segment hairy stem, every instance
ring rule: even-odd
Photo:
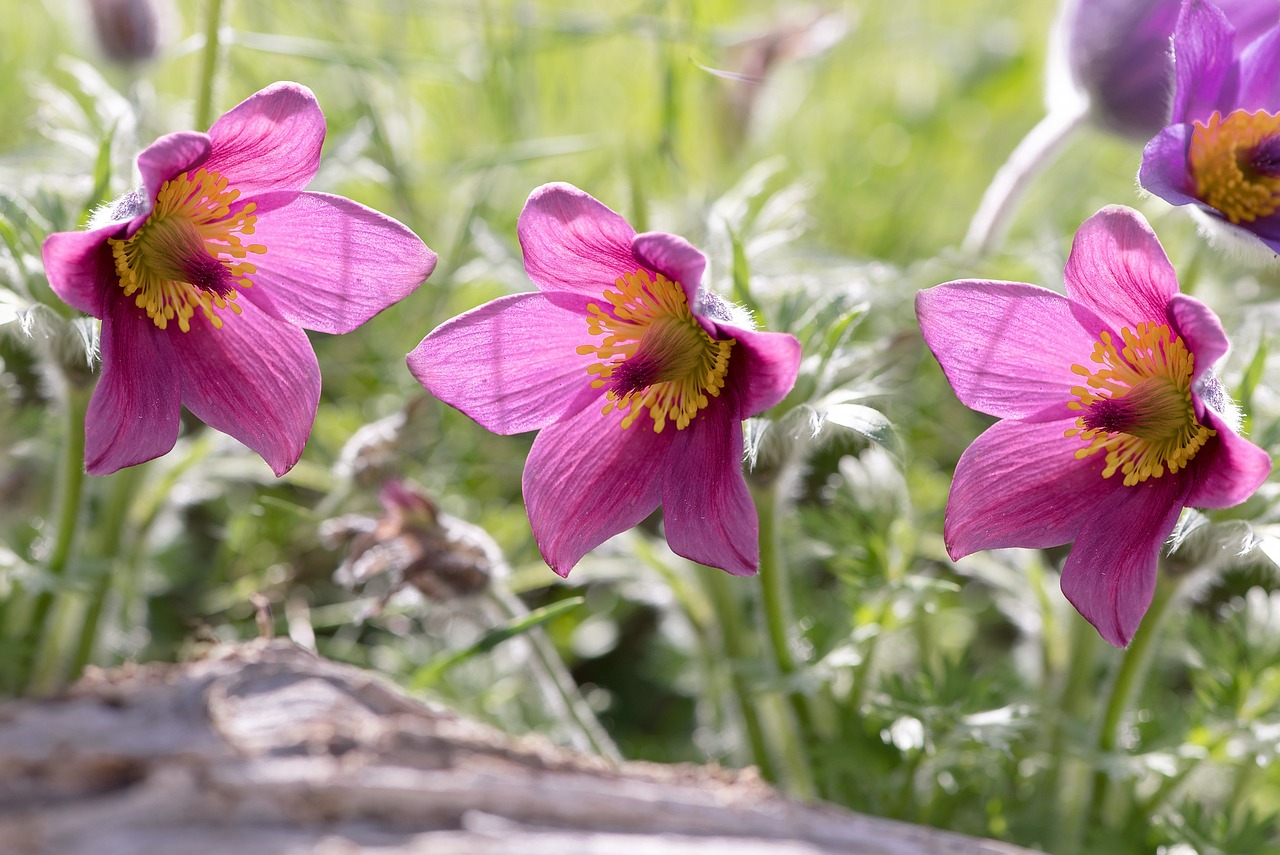
[[[208,0],[206,7],[205,28],[205,41],[197,84],[194,123],[195,127],[206,130],[212,123],[213,92],[220,56],[220,33],[224,12],[224,0]]]

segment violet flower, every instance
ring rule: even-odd
[[[1180,0],[1068,0],[1064,5],[1057,32],[1065,41],[1064,56],[1067,72],[1073,84],[1088,97],[1090,115],[1102,126],[1124,135],[1146,140],[1167,124],[1173,96],[1174,69],[1170,41],[1179,14]],[[1221,8],[1242,37],[1250,40],[1280,19],[1280,0],[1219,0]]]
[[[1066,296],[1028,284],[990,281],[950,282],[918,293],[915,306],[923,335],[959,398],[969,407],[1001,419],[970,445],[957,465],[948,503],[943,537],[954,560],[982,549],[1009,547],[1043,548],[1074,542],[1061,575],[1064,594],[1107,641],[1120,647],[1129,643],[1153,596],[1159,551],[1185,506],[1225,509],[1251,496],[1271,471],[1268,453],[1238,435],[1234,406],[1211,370],[1229,344],[1216,315],[1201,302],[1179,293],[1175,273],[1154,233],[1138,212],[1114,205],[1093,216],[1078,230],[1065,270]]]
[[[236,438],[260,454],[279,476],[298,461],[316,415],[320,390],[319,365],[304,330],[346,333],[415,290],[432,272],[437,256],[401,223],[345,198],[303,190],[317,171],[326,121],[311,91],[295,83],[277,83],[253,95],[217,120],[208,133],[180,132],[161,137],[137,157],[143,184],[95,216],[88,231],[55,233],[44,241],[43,257],[50,286],[69,305],[101,319],[102,375],[91,400],[86,421],[86,467],[91,474],[104,474],[166,454],[177,441],[181,405],[207,424]]]
[[[799,341],[788,334],[757,332],[722,299],[700,290],[706,259],[681,237],[662,233],[637,234],[622,217],[579,189],[566,184],[548,184],[533,191],[517,223],[526,272],[539,291],[502,297],[446,322],[424,338],[407,359],[412,373],[429,391],[499,435],[539,430],[523,472],[523,493],[533,533],[545,560],[563,576],[591,549],[643,520],[662,504],[667,542],[677,554],[740,576],[756,572],[758,561],[757,515],[742,473],[742,420],[778,404],[795,383],[800,357]]]
[[[1146,145],[1138,178],[1143,187],[1174,205],[1194,205],[1216,224],[1231,224],[1230,232],[1255,236],[1274,253],[1280,253],[1280,101],[1280,21],[1272,17],[1273,26],[1251,41],[1242,40],[1223,10],[1205,0],[1185,0],[1173,36],[1176,82],[1171,122]]]

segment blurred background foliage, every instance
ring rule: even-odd
[[[987,182],[1040,116],[1050,4],[935,0],[814,4],[717,0],[598,3],[540,0],[226,1],[214,115],[275,80],[294,79],[313,88],[329,121],[324,163],[312,188],[348,195],[408,223],[442,258],[435,275],[415,294],[347,337],[313,336],[325,380],[319,416],[301,464],[279,481],[250,451],[191,420],[169,456],[89,483],[66,573],[48,574],[64,423],[87,387],[95,329],[51,296],[39,263],[43,236],[82,225],[91,209],[134,185],[133,157],[158,134],[191,127],[206,27],[204,3],[162,4],[156,56],[127,65],[111,60],[95,35],[87,0],[0,1],[0,297],[1,686],[6,694],[51,690],[86,665],[190,657],[212,643],[277,632],[338,659],[356,662],[513,732],[535,731],[625,758],[753,764],[788,790],[866,811],[1065,852],[1277,853],[1280,774],[1274,761],[1280,730],[1280,525],[1274,480],[1244,507],[1183,517],[1163,582],[1149,648],[1126,655],[1104,645],[1057,591],[1064,550],[985,552],[953,565],[940,539],[949,478],[960,453],[989,421],[958,404],[919,338],[911,308],[915,291],[952,278],[989,277],[1058,286],[1073,229],[1105,203],[1134,204],[1150,217],[1184,284],[1218,310],[1236,343],[1222,376],[1248,413],[1252,439],[1274,452],[1280,444],[1276,364],[1277,273],[1245,270],[1203,244],[1185,215],[1135,191],[1140,145],[1087,128],[1032,186],[1001,250],[980,259],[958,249]],[[778,409],[746,425],[753,484],[786,571],[780,593],[688,563],[665,548],[657,518],[599,548],[563,581],[540,561],[518,492],[530,436],[495,437],[422,392],[402,358],[435,325],[490,298],[527,288],[514,228],[527,193],[548,180],[576,183],[644,229],[681,233],[710,255],[709,285],[750,306],[766,326],[799,335],[807,353],[796,390]],[[415,517],[379,510],[378,489],[391,478],[420,485],[438,506]],[[477,574],[493,577],[489,596],[464,596],[466,583]],[[404,551],[426,550],[426,564],[406,566]]]

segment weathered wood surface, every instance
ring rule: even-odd
[[[324,660],[283,640],[217,648],[207,659],[178,666],[158,665],[92,674],[60,700],[13,702],[0,707],[0,854],[135,855],[158,853],[462,855],[936,855],[1030,855],[1017,847],[786,800],[749,771],[633,763],[617,768],[532,738],[516,739],[408,697],[394,687],[360,670]]]

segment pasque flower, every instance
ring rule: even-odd
[[[1173,37],[1176,79],[1171,122],[1145,146],[1139,178],[1143,187],[1174,205],[1194,205],[1219,223],[1230,223],[1237,232],[1252,233],[1275,253],[1280,251],[1280,21],[1272,15],[1272,26],[1249,42],[1242,38],[1221,8],[1205,0],[1184,0]]]
[[[431,393],[500,435],[538,430],[523,475],[523,492],[532,530],[545,560],[563,576],[594,546],[642,521],[661,504],[667,541],[677,554],[742,576],[756,571],[758,560],[757,516],[742,473],[742,420],[776,405],[795,383],[801,351],[791,335],[755,331],[741,312],[701,287],[705,256],[680,237],[662,233],[637,234],[623,218],[581,190],[565,184],[550,184],[533,191],[518,221],[526,271],[538,291],[499,298],[447,322],[426,336],[407,358],[412,373]]]
[[[102,375],[91,400],[86,423],[86,467],[91,474],[104,474],[163,455],[177,442],[181,406],[259,453],[279,476],[298,461],[314,421],[320,393],[320,368],[304,330],[346,333],[413,291],[433,270],[437,256],[401,223],[345,198],[303,190],[317,171],[326,121],[311,91],[295,83],[277,83],[250,97],[217,120],[207,133],[179,132],[160,138],[137,157],[143,184],[97,214],[87,231],[52,234],[42,248],[51,288],[69,305],[101,319]]]
[[[1139,213],[1119,206],[1102,210],[1079,228],[1065,270],[1066,296],[1029,284],[988,281],[953,281],[918,293],[915,307],[924,338],[960,399],[973,409],[1001,418],[965,451],[957,466],[947,507],[944,536],[949,554],[956,559],[985,548],[1048,547],[1074,542],[1061,576],[1064,594],[1110,644],[1127,645],[1153,597],[1158,556],[1183,507],[1226,508],[1246,500],[1271,471],[1269,455],[1237,434],[1235,408],[1211,369],[1229,346],[1217,316],[1200,301],[1179,293],[1175,273],[1153,232]]]
[[[1173,96],[1173,60],[1169,44],[1179,14],[1180,0],[1064,0],[1056,35],[1066,43],[1061,53],[1069,80],[1088,98],[1090,115],[1104,126],[1120,134],[1147,139],[1167,124]],[[1220,0],[1220,6],[1241,37],[1250,40],[1280,19],[1280,3],[1275,0]]]

